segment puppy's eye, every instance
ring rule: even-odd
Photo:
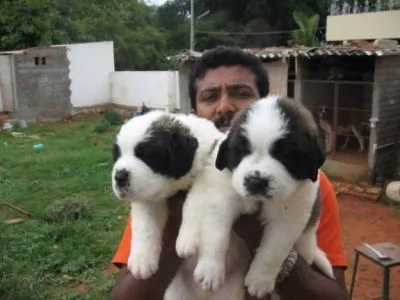
[[[112,153],[113,161],[116,162],[119,158],[121,155],[120,149],[118,145],[115,143],[113,144]]]
[[[240,136],[235,144],[234,150],[235,152],[235,156],[242,157],[247,155],[251,153],[250,145],[248,141],[244,136]]]

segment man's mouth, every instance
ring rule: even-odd
[[[227,114],[217,117],[214,122],[215,125],[220,131],[225,132],[231,127],[231,123],[233,116],[234,115],[228,114],[230,115]]]
[[[227,132],[230,128],[230,126],[225,126],[217,128],[222,132],[224,133]]]

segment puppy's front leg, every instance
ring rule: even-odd
[[[275,222],[268,223],[265,227],[260,246],[256,254],[245,279],[245,284],[248,288],[249,294],[260,298],[272,292],[275,288],[275,283],[284,261],[293,247],[298,237],[301,233],[301,226],[292,223],[288,220],[279,221],[275,218]]]
[[[128,261],[128,268],[135,277],[141,279],[146,279],[157,272],[162,244],[162,237],[167,217],[167,208],[165,203],[155,203],[133,202],[131,205],[131,218],[132,232],[131,249]]]
[[[199,252],[198,262],[194,274],[195,280],[199,282],[203,289],[215,291],[225,282],[225,274],[226,256],[230,241],[233,223],[239,215],[241,211],[241,203],[236,193],[228,187],[224,190],[219,190],[209,194],[205,210],[204,219],[202,225],[202,237]]]
[[[200,236],[200,226],[203,212],[205,192],[207,187],[201,179],[202,174],[194,183],[188,193],[185,200],[182,211],[182,219],[176,243],[176,252],[181,257],[189,257],[196,254],[198,248]]]

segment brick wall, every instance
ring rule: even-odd
[[[71,111],[72,107],[70,99],[69,63],[65,47],[56,47],[54,48],[40,48],[28,49],[21,54],[15,56],[15,72],[17,96],[16,118],[29,121],[37,119],[58,119],[63,117]]]
[[[400,134],[400,56],[386,56],[376,58],[375,71],[375,88],[377,88],[376,96],[378,97],[378,113],[379,121],[377,125],[377,139],[376,164],[378,181],[382,181],[400,176],[400,152],[399,148]]]

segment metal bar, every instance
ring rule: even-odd
[[[194,42],[195,44],[194,37],[194,0],[190,0],[190,15],[191,13],[190,20],[190,50],[194,51]]]
[[[356,251],[354,266],[352,277],[350,285],[350,289],[349,298],[351,300],[352,298],[353,293],[354,289],[355,282],[357,270],[358,269],[359,255],[361,255],[357,252]]]
[[[384,269],[383,287],[383,292],[382,296],[383,300],[389,300],[389,296],[390,292],[389,293],[390,287],[390,269],[386,267]]]
[[[333,144],[334,148],[333,149],[333,155],[337,154],[336,153],[336,145],[337,135],[338,113],[339,95],[339,83],[336,82],[334,85],[334,101],[333,124],[334,139]]]

